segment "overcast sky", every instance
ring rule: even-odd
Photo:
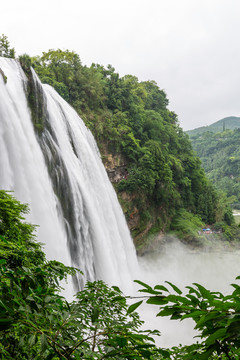
[[[169,108],[177,113],[180,123],[184,130],[210,124],[226,116],[240,116],[240,0],[84,0],[1,0],[0,9],[1,14],[0,33],[8,36],[11,46],[15,47],[17,54],[41,55],[42,52],[57,48],[73,50],[79,54],[83,64],[99,63],[103,65],[112,64],[120,75],[131,74],[136,76],[141,80],[155,80],[161,89],[165,90],[170,101]]]

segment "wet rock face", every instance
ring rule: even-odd
[[[112,183],[117,183],[123,179],[126,179],[128,175],[127,168],[124,166],[118,166],[112,169],[107,169],[107,171],[109,178]]]
[[[110,153],[107,153],[106,149],[105,148],[104,155],[105,159],[104,160],[104,166],[109,170],[113,169],[117,167],[124,166],[126,166],[126,162],[121,155],[114,155]]]
[[[151,252],[155,246],[158,242],[158,238],[162,236],[162,232],[153,238],[155,239],[150,241],[149,232],[154,224],[150,221],[147,221],[144,226],[141,222],[141,217],[140,215],[142,210],[137,201],[139,194],[135,193],[130,194],[124,191],[118,193],[118,198],[122,207],[127,223],[128,227],[130,231],[136,248],[139,255],[143,255],[144,253]],[[108,152],[106,147],[103,152],[103,162],[109,178],[112,184],[117,184],[122,180],[128,178],[127,161],[120,155],[114,155]]]
[[[126,219],[128,227],[132,234],[135,245],[136,245],[135,237],[132,232],[140,226],[140,217],[139,210],[134,203],[137,195],[135,194],[129,194],[125,192],[118,193],[118,197],[123,209]],[[122,179],[127,179],[128,173],[126,162],[120,155],[116,155],[110,154],[105,151],[104,158],[104,165],[111,183],[115,184],[119,183]],[[149,229],[143,232],[143,237],[147,233]]]
[[[130,215],[129,214],[128,225],[129,229],[132,230],[136,229],[139,225],[140,218],[139,211],[135,206],[134,208]]]
[[[117,183],[123,179],[127,179],[128,173],[125,160],[119,155],[117,155],[107,154],[106,156],[105,154],[104,164],[110,180],[113,183]]]

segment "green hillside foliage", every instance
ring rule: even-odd
[[[117,286],[109,287],[101,281],[88,282],[83,290],[76,293],[74,301],[68,302],[60,293],[62,287],[58,284],[69,275],[75,276],[77,270],[56,261],[47,261],[40,245],[35,238],[33,225],[26,223],[24,218],[28,210],[28,206],[19,202],[10,194],[0,189],[0,352],[2,360],[52,360],[101,360],[105,359],[116,360],[131,360],[203,359],[239,359],[239,327],[240,285],[232,284],[234,291],[228,295],[224,295],[219,292],[211,292],[198,283],[186,287],[185,296],[178,287],[167,281],[162,285],[157,285],[153,288],[141,281],[136,281],[141,287],[136,303],[127,304],[133,297],[125,296]],[[158,348],[153,338],[160,335],[159,330],[141,330],[143,323],[135,310],[144,302],[160,307],[157,316],[169,316],[173,321],[192,318],[199,333],[200,342],[186,346],[176,346],[171,349]]]
[[[200,158],[203,166],[209,179],[230,198],[228,203],[234,203],[237,208],[240,204],[240,128],[233,130],[227,130],[217,133],[208,132],[203,134],[195,135],[192,139],[192,145],[197,154]]]
[[[2,34],[0,37],[0,56],[3,57],[11,58],[15,58],[15,50],[14,48],[10,48],[10,43],[6,35]]]
[[[197,136],[206,132],[211,132],[215,133],[220,132],[227,130],[232,130],[236,129],[240,127],[240,117],[231,116],[222,119],[208,126],[204,126],[191,130],[185,132],[191,137],[189,138],[194,138],[195,135],[198,135]]]
[[[209,360],[213,359],[232,360],[240,358],[240,345],[239,334],[240,322],[239,317],[240,295],[240,288],[239,283],[231,283],[232,293],[225,295],[218,291],[211,291],[200,284],[194,283],[190,286],[186,286],[184,292],[175,285],[168,281],[165,281],[164,285],[157,285],[153,288],[146,284],[140,281],[135,281],[141,286],[140,293],[144,293],[142,300],[135,304],[135,309],[145,301],[148,304],[154,305],[159,307],[159,311],[156,316],[161,317],[168,317],[172,320],[181,320],[190,319],[194,321],[198,342],[187,346],[179,346],[172,349],[171,359],[178,360],[190,360],[194,359]],[[239,275],[236,280],[240,279]]]
[[[143,323],[136,312],[129,313],[126,299],[117,287],[109,287],[101,281],[88,282],[84,289],[76,294],[75,300],[69,303],[60,293],[61,287],[59,283],[68,276],[76,274],[76,269],[68,267],[57,261],[47,261],[39,243],[35,239],[33,225],[25,223],[24,216],[28,211],[28,207],[14,199],[10,194],[0,190],[0,349],[1,359],[8,360],[44,360],[114,359],[124,360],[131,359],[164,359],[161,355],[169,352],[156,348],[152,335],[159,335],[159,331],[141,331],[140,327]]]
[[[206,177],[199,160],[194,154],[188,137],[180,128],[176,114],[168,109],[168,100],[165,92],[153,81],[139,81],[137,77],[130,75],[120,76],[110,64],[106,67],[94,63],[89,67],[82,65],[79,55],[71,51],[49,50],[41,56],[31,59],[32,65],[42,81],[51,85],[74,107],[94,134],[103,157],[109,154],[123,158],[126,164],[127,174],[115,187],[126,214],[127,220],[131,220],[131,215],[136,208],[140,218],[132,233],[136,239],[147,226],[151,233],[169,229],[171,219],[177,216],[179,210],[183,208],[189,212],[200,215],[203,222],[211,224],[216,221],[216,210],[219,206],[217,193]],[[122,199],[125,192],[129,196],[127,201]]]
[[[218,220],[224,220],[227,207],[205,175],[199,159],[194,153],[188,137],[179,126],[177,115],[168,109],[168,100],[165,92],[153,81],[139,81],[137,77],[130,75],[120,76],[110,64],[106,67],[98,64],[93,64],[89,67],[82,65],[79,55],[72,51],[52,50],[32,58],[25,54],[18,58],[29,80],[29,85],[32,83],[30,66],[34,68],[43,83],[47,83],[54,87],[59,94],[74,107],[93,133],[97,141],[104,163],[110,154],[115,158],[120,158],[124,160],[125,174],[114,184],[128,222],[132,222],[131,231],[139,247],[147,235],[169,230],[171,222],[179,224],[178,218],[183,210],[194,215],[198,215],[204,223],[211,224]],[[14,49],[10,49],[7,37],[3,35],[0,39],[0,44],[5,56],[13,55]],[[28,100],[32,113],[36,115],[33,87],[29,86]],[[38,109],[41,113],[40,119],[33,119],[37,132],[43,131],[44,125],[43,112]],[[188,229],[191,234],[194,229]]]

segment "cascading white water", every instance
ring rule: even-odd
[[[21,201],[29,204],[31,211],[29,219],[32,223],[39,224],[38,237],[41,242],[45,244],[45,250],[48,258],[60,260],[68,265],[73,265],[81,269],[84,273],[84,280],[102,279],[111,285],[115,284],[126,290],[137,271],[138,265],[134,247],[127,226],[125,219],[117,199],[114,189],[109,181],[103,165],[93,136],[73,109],[48,85],[41,86],[37,77],[33,74],[34,82],[43,100],[43,105],[45,109],[44,130],[36,134],[32,122],[26,94],[27,79],[18,62],[11,59],[0,58],[0,67],[7,77],[6,84],[0,73],[0,189],[14,190],[14,195]]]
[[[0,66],[7,78],[6,85],[0,72],[0,188],[13,191],[17,199],[30,205],[29,221],[40,226],[38,230],[38,238],[45,246],[47,258],[60,260],[66,264],[79,267],[85,274],[84,280],[102,279],[109,284],[118,285],[128,293],[132,279],[140,279],[152,285],[160,284],[168,280],[181,287],[197,281],[213,290],[223,291],[238,273],[239,253],[229,253],[224,250],[209,254],[205,252],[192,253],[184,246],[168,244],[166,253],[161,253],[154,258],[152,254],[141,259],[139,269],[134,247],[123,215],[116,196],[102,164],[96,144],[91,134],[73,109],[48,85],[42,85],[33,73],[37,96],[42,97],[44,112],[44,130],[35,133],[26,95],[28,81],[18,62],[10,59],[0,58]],[[168,346],[192,342],[192,325],[179,330],[175,321],[172,326],[163,319],[155,318],[155,314],[148,306],[144,309],[147,326],[162,330],[161,345]]]

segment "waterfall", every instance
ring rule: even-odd
[[[38,239],[42,242],[48,259],[55,259],[61,261],[67,265],[73,265],[83,271],[84,276],[79,276],[75,282],[76,287],[80,288],[86,280],[102,279],[110,285],[116,284],[125,290],[138,270],[138,265],[134,247],[126,222],[115,193],[102,163],[98,149],[93,137],[73,108],[62,99],[53,88],[48,85],[42,85],[34,73],[32,75],[35,109],[41,119],[41,123],[36,123],[34,128],[33,122],[39,120],[34,119],[27,100],[27,93],[29,89],[29,82],[20,66],[19,62],[12,59],[0,58],[0,67],[7,79],[6,83],[0,71],[0,189],[14,191],[15,198],[30,205],[30,214],[28,220],[40,226],[37,231]]]
[[[32,72],[30,84],[18,62],[12,59],[0,58],[0,189],[14,191],[15,198],[30,205],[30,213],[27,220],[34,224],[40,225],[37,231],[38,238],[43,244],[48,259],[56,259],[68,265],[72,265],[82,270],[84,275],[75,279],[75,289],[81,288],[86,280],[102,279],[110,285],[117,285],[129,294],[130,286],[133,278],[142,280],[150,285],[163,284],[165,280],[171,281],[182,289],[193,282],[199,282],[211,290],[224,292],[239,273],[240,250],[236,248],[231,249],[219,248],[219,239],[211,244],[210,249],[192,250],[178,242],[168,243],[157,252],[141,258],[139,268],[133,244],[122,212],[112,185],[109,181],[93,136],[76,113],[50,86],[41,84],[36,75]],[[194,343],[192,325],[155,317],[157,310],[147,307],[143,309],[139,308],[144,319],[147,323],[146,327],[158,328],[162,333],[159,344],[165,346]],[[35,112],[30,110],[28,99],[29,85],[34,95],[33,99]]]

